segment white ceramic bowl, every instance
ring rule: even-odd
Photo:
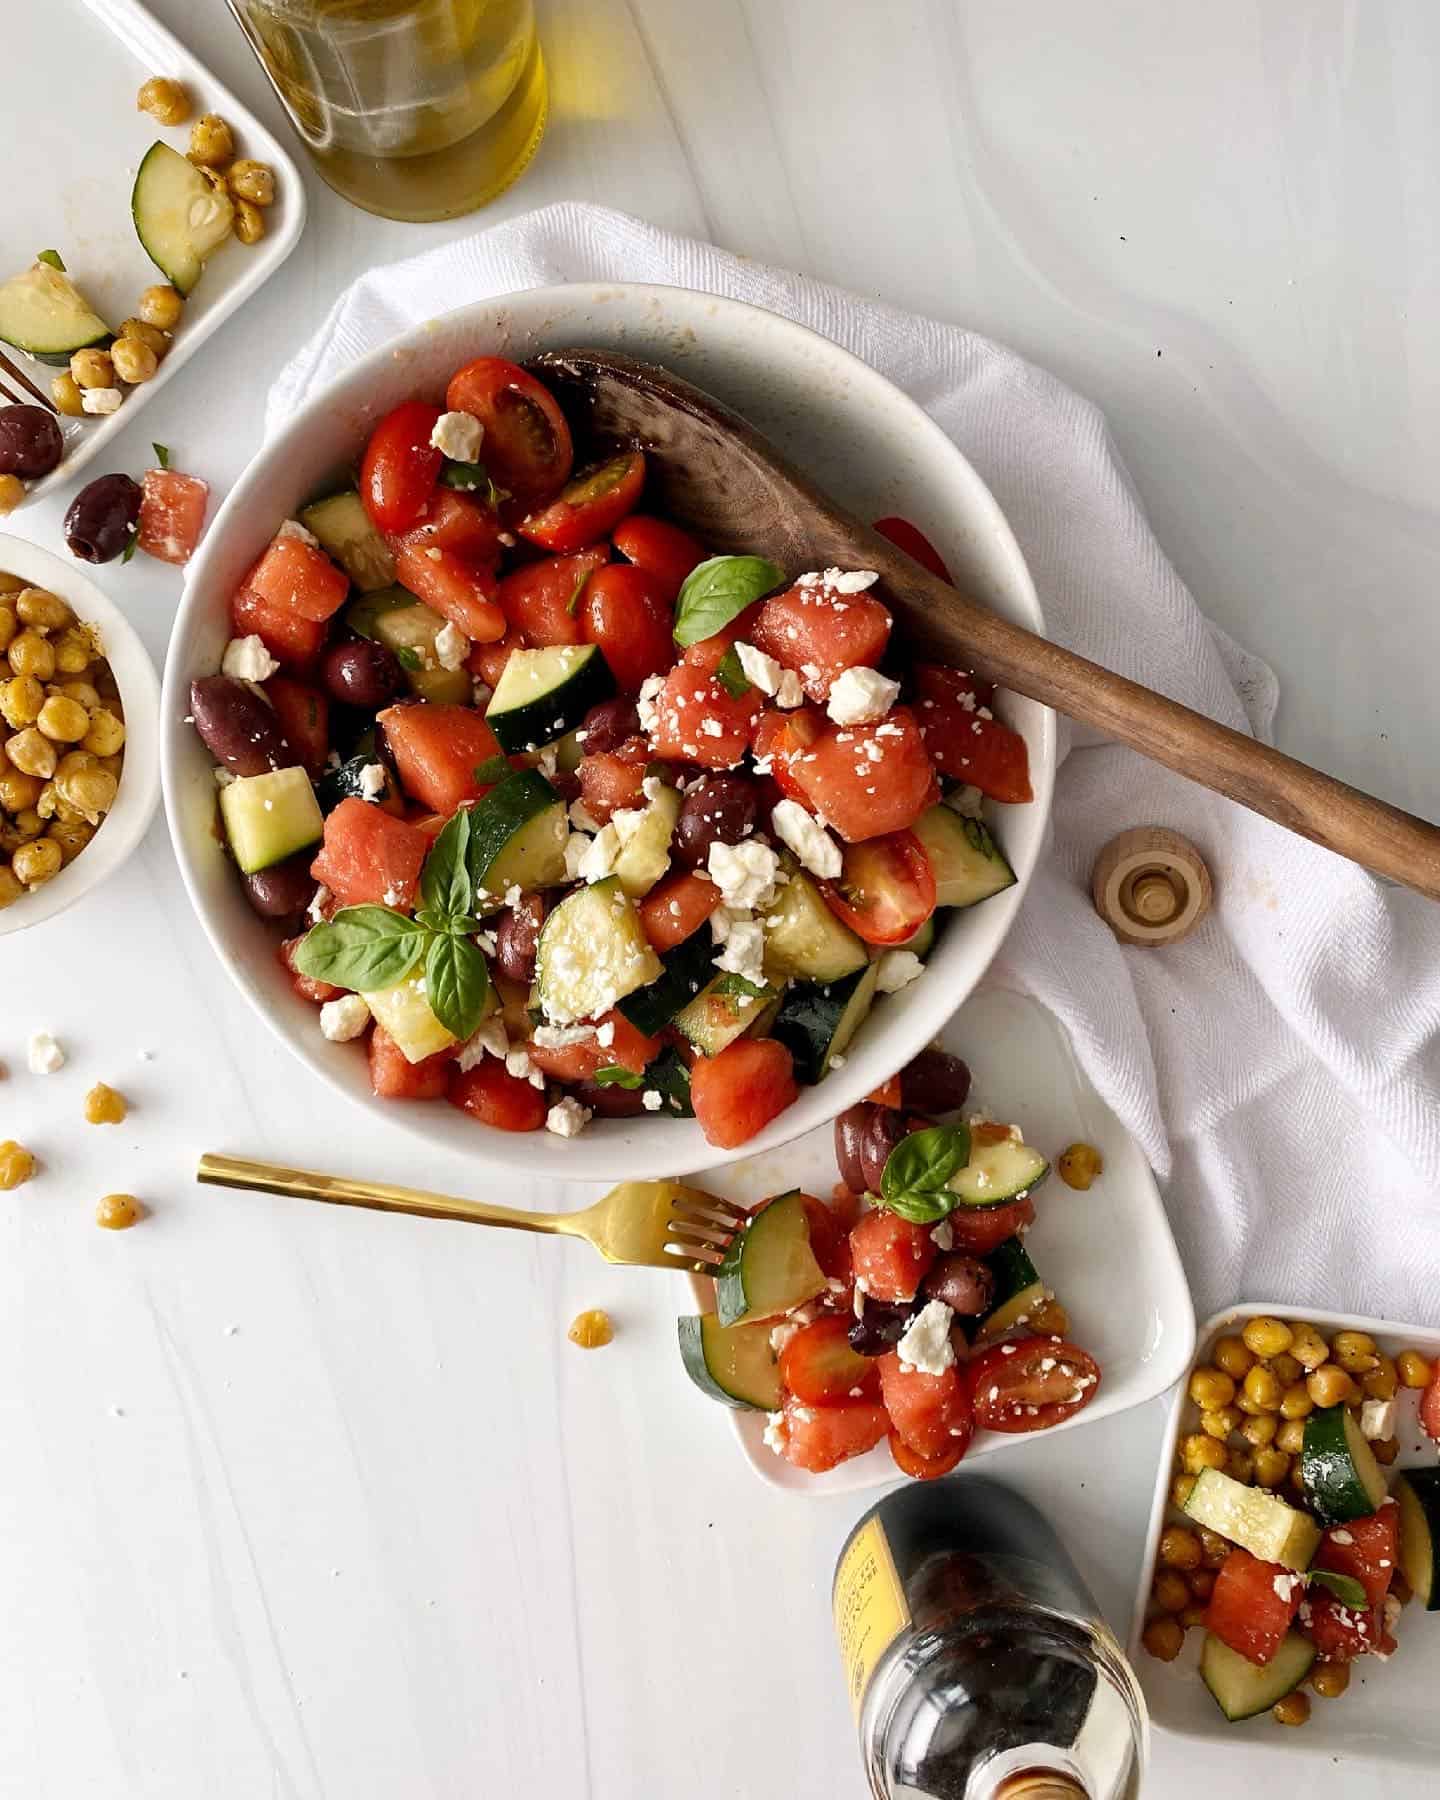
[[[1257,1749],[1324,1756],[1331,1761],[1355,1756],[1432,1771],[1440,1754],[1440,1714],[1434,1704],[1435,1673],[1440,1652],[1440,1612],[1428,1613],[1412,1600],[1402,1612],[1395,1634],[1400,1648],[1387,1663],[1366,1655],[1353,1662],[1350,1688],[1336,1700],[1312,1698],[1311,1719],[1301,1728],[1279,1726],[1267,1712],[1241,1722],[1227,1722],[1200,1678],[1198,1663],[1203,1631],[1187,1630],[1185,1648],[1173,1663],[1151,1658],[1141,1643],[1161,1532],[1174,1514],[1169,1501],[1175,1447],[1182,1433],[1198,1429],[1199,1413],[1182,1382],[1176,1390],[1163,1443],[1148,1536],[1140,1568],[1129,1653],[1144,1690],[1153,1723],[1182,1736],[1228,1746],[1247,1758]],[[1258,1303],[1241,1303],[1209,1319],[1198,1332],[1195,1364],[1208,1360],[1217,1337],[1239,1331],[1248,1319],[1261,1315],[1310,1321],[1327,1339],[1340,1330],[1365,1331],[1388,1355],[1413,1347],[1433,1362],[1440,1359],[1440,1331],[1393,1322]],[[1401,1388],[1396,1471],[1410,1466],[1435,1466],[1435,1445],[1418,1427],[1418,1392]],[[1284,1791],[1304,1792],[1303,1775],[1296,1770]]]
[[[216,517],[191,564],[168,656],[162,710],[162,767],[167,813],[184,879],[202,924],[237,983],[286,1045],[320,1077],[399,1129],[489,1162],[575,1179],[639,1178],[710,1167],[742,1154],[709,1146],[692,1120],[597,1120],[577,1139],[487,1130],[442,1104],[417,1107],[373,1100],[361,1049],[327,1044],[319,1036],[314,1008],[294,997],[276,962],[273,930],[253,915],[214,831],[212,760],[185,720],[190,678],[216,671],[227,638],[229,597],[276,529],[324,478],[356,457],[374,420],[406,397],[440,397],[452,369],[479,353],[523,359],[543,349],[603,345],[662,363],[729,403],[782,446],[822,485],[865,517],[906,514],[932,536],[960,582],[1002,615],[1040,630],[1041,612],[1021,554],[996,504],[967,461],[919,407],[874,371],[827,340],[776,315],[714,296],[665,287],[580,285],[528,291],[465,307],[420,325],[367,355],[302,407],[245,471]],[[976,985],[1015,916],[1045,837],[1054,769],[1054,715],[1035,703],[1006,694],[998,709],[1028,740],[1035,802],[998,810],[997,831],[1019,879],[1013,888],[950,924],[924,978],[879,1005],[844,1064],[742,1148],[747,1156],[801,1135],[863,1096],[925,1044]]]
[[[119,688],[126,726],[124,761],[116,802],[85,849],[53,879],[0,912],[0,935],[27,930],[62,912],[117,871],[144,836],[159,800],[159,684],[147,651],[126,618],[72,559],[62,559],[24,539],[0,534],[0,570],[55,593],[70,604],[80,620],[94,627]]]

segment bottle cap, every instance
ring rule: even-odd
[[[1099,853],[1092,872],[1092,897],[1097,911],[1124,944],[1154,947],[1179,942],[1196,928],[1210,908],[1214,892],[1209,871],[1195,846],[1177,833],[1161,827],[1132,828],[1111,840]]]

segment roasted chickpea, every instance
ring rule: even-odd
[[[1174,1617],[1164,1616],[1147,1623],[1142,1635],[1142,1643],[1148,1654],[1162,1661],[1171,1662],[1179,1655],[1184,1643],[1184,1630]]]
[[[27,628],[13,638],[8,648],[7,655],[12,674],[17,676],[30,675],[42,682],[50,681],[55,671],[55,652],[49,641],[37,631]]]
[[[12,473],[0,474],[0,516],[7,516],[17,508],[24,500],[26,491],[23,481]]]
[[[1371,1443],[1371,1449],[1378,1463],[1384,1466],[1391,1466],[1396,1460],[1399,1453],[1398,1437],[1392,1436],[1382,1440],[1376,1440]]]
[[[1300,1421],[1313,1410],[1314,1404],[1305,1381],[1297,1381],[1285,1389],[1281,1399],[1280,1412],[1285,1420]]]
[[[1191,1373],[1188,1385],[1188,1391],[1191,1398],[1203,1411],[1213,1412],[1229,1406],[1235,1395],[1235,1379],[1219,1369],[1208,1366],[1200,1366]]]
[[[27,842],[38,837],[43,833],[45,821],[36,808],[23,809],[13,817],[13,828],[19,840]]]
[[[1264,1448],[1273,1442],[1277,1433],[1279,1421],[1275,1414],[1264,1414],[1246,1417],[1240,1427],[1240,1433],[1250,1447],[1257,1450]]]
[[[1302,1452],[1304,1436],[1304,1418],[1287,1418],[1279,1427],[1275,1440],[1275,1447],[1289,1456],[1297,1456]]]
[[[63,599],[47,590],[35,586],[20,591],[15,597],[14,605],[17,616],[25,624],[43,631],[57,630],[72,625],[75,619],[73,611]]]
[[[234,235],[243,245],[252,245],[262,239],[266,231],[263,212],[249,200],[236,199],[234,203]]]
[[[71,676],[80,674],[88,667],[93,655],[93,648],[85,632],[77,628],[67,628],[52,640],[55,656],[57,675]]]
[[[1253,1471],[1256,1484],[1267,1489],[1274,1489],[1282,1484],[1289,1472],[1291,1463],[1289,1455],[1274,1447],[1264,1447],[1256,1450],[1253,1461]]]
[[[192,125],[187,155],[192,162],[214,168],[229,162],[235,155],[233,132],[227,122],[218,114],[209,113],[201,116]]]
[[[137,338],[122,336],[114,340],[110,352],[116,376],[128,385],[139,385],[153,379],[158,367],[158,357],[150,347]]]
[[[1226,1453],[1225,1471],[1232,1479],[1243,1485],[1250,1485],[1254,1477],[1254,1453],[1247,1448],[1234,1447]]]
[[[174,287],[166,284],[155,284],[142,291],[137,307],[137,314],[142,322],[165,331],[172,331],[178,325],[184,309],[184,299]]]
[[[8,865],[0,863],[0,910],[14,903],[21,898],[25,891],[22,884],[17,879]]]
[[[1312,1324],[1302,1321],[1295,1321],[1291,1325],[1292,1337],[1288,1352],[1308,1371],[1315,1369],[1329,1359],[1329,1349],[1324,1339]]]
[[[1325,1698],[1337,1698],[1347,1691],[1350,1681],[1350,1668],[1348,1664],[1336,1662],[1319,1661],[1312,1668],[1309,1679],[1314,1693]]]
[[[53,743],[32,725],[10,738],[6,745],[6,753],[13,765],[24,773],[48,780],[53,776],[58,756]]]
[[[1293,1334],[1290,1326],[1277,1318],[1261,1315],[1247,1321],[1241,1333],[1244,1344],[1256,1357],[1269,1358],[1289,1349],[1293,1340]]]
[[[97,1125],[122,1123],[127,1115],[127,1103],[120,1093],[104,1083],[96,1083],[86,1095],[84,1109],[86,1122]]]
[[[109,351],[93,348],[85,348],[74,352],[71,357],[69,371],[78,388],[85,389],[108,388],[114,386],[114,369]]]
[[[1360,1380],[1361,1392],[1367,1397],[1384,1401],[1393,1398],[1399,1389],[1399,1378],[1395,1360],[1384,1353],[1377,1353],[1377,1364],[1375,1368],[1364,1373]]]
[[[118,336],[136,340],[145,345],[154,355],[158,361],[163,360],[172,342],[169,333],[135,316],[123,320]]]
[[[12,595],[12,600],[0,601],[0,655],[3,655],[19,628],[19,622]]]
[[[1311,1711],[1309,1699],[1303,1692],[1297,1689],[1276,1702],[1272,1709],[1272,1715],[1277,1723],[1292,1727],[1301,1726],[1309,1720]]]
[[[1243,1378],[1255,1361],[1255,1357],[1240,1337],[1232,1335],[1226,1335],[1217,1340],[1212,1353],[1212,1360],[1215,1365],[1237,1381]]]
[[[59,786],[62,798],[76,812],[93,823],[113,807],[119,786],[115,777],[98,768],[93,770],[81,771],[65,778]]]
[[[116,753],[125,742],[125,729],[121,720],[111,710],[101,707],[91,715],[90,728],[83,742],[83,747],[100,757]]]
[[[602,1309],[587,1309],[579,1314],[573,1321],[567,1334],[570,1341],[583,1349],[591,1349],[606,1346],[612,1341],[614,1334],[612,1322],[608,1314]]]
[[[75,821],[57,821],[48,828],[47,836],[60,847],[63,864],[68,865],[90,841],[96,828],[83,819]]]
[[[1243,1396],[1257,1408],[1267,1412],[1278,1411],[1283,1393],[1281,1383],[1271,1370],[1258,1364],[1248,1371],[1243,1381]]]
[[[1230,1553],[1231,1546],[1228,1541],[1219,1534],[1207,1527],[1201,1527],[1199,1533],[1202,1549],[1202,1563],[1205,1568],[1217,1571]]]
[[[84,413],[81,390],[73,375],[68,370],[52,377],[50,387],[52,401],[60,415],[70,417],[83,417]]]
[[[36,806],[44,785],[38,777],[24,773],[0,758],[0,807],[14,815]]]
[[[1351,1375],[1334,1363],[1325,1363],[1307,1377],[1307,1390],[1316,1407],[1325,1408],[1352,1401],[1357,1397],[1358,1390]]]
[[[21,1185],[33,1175],[35,1168],[35,1157],[26,1147],[14,1140],[0,1141],[0,1189],[11,1190]]]
[[[1183,1510],[1194,1488],[1197,1476],[1189,1473],[1180,1473],[1173,1478],[1170,1491],[1171,1502],[1178,1509]]]
[[[1337,1333],[1332,1341],[1332,1358],[1341,1368],[1354,1375],[1362,1374],[1376,1367],[1378,1362],[1374,1339],[1367,1333],[1355,1331],[1342,1331]]]
[[[1056,1163],[1056,1171],[1067,1186],[1080,1191],[1088,1190],[1103,1171],[1103,1159],[1100,1152],[1092,1145],[1082,1142],[1076,1142],[1068,1146],[1060,1155]]]
[[[76,700],[90,712],[96,711],[101,706],[101,698],[96,688],[91,682],[81,679],[70,679],[59,684],[59,690],[67,696]],[[59,654],[57,646],[57,664]]]
[[[1213,1592],[1216,1578],[1215,1570],[1203,1566],[1187,1572],[1186,1581],[1193,1599],[1202,1603],[1208,1602]]]
[[[1192,1600],[1182,1611],[1179,1616],[1180,1623],[1187,1629],[1205,1624],[1206,1606]]]
[[[1199,1567],[1202,1559],[1202,1549],[1200,1541],[1195,1531],[1185,1526],[1170,1526],[1163,1531],[1159,1543],[1159,1561],[1165,1567],[1187,1570]]]
[[[1408,1389],[1422,1389],[1428,1386],[1432,1378],[1432,1367],[1428,1360],[1420,1353],[1412,1348],[1401,1350],[1396,1359],[1396,1366],[1401,1385]]]
[[[1190,1592],[1184,1576],[1176,1570],[1161,1569],[1156,1572],[1152,1585],[1152,1598],[1161,1611],[1168,1613],[1179,1613],[1191,1600]]]
[[[133,1195],[117,1193],[105,1196],[98,1202],[96,1210],[96,1223],[103,1228],[110,1230],[122,1230],[133,1226],[142,1215],[143,1208]]]
[[[1200,1421],[1201,1430],[1207,1435],[1221,1442],[1226,1441],[1231,1434],[1240,1428],[1243,1416],[1236,1406],[1227,1406],[1211,1412],[1202,1413]]]
[[[26,887],[35,887],[52,878],[64,865],[59,846],[47,838],[38,838],[16,849],[12,858],[12,869],[17,879]]]
[[[266,164],[246,157],[235,162],[228,171],[227,182],[231,193],[238,199],[263,208],[272,204],[275,196],[275,182],[273,170]]]
[[[37,729],[56,742],[73,743],[83,738],[90,728],[90,719],[85,709],[74,700],[62,695],[51,693],[46,700],[36,721]]]
[[[1289,1352],[1283,1352],[1266,1360],[1268,1366],[1284,1386],[1288,1386],[1302,1378],[1305,1372],[1303,1365]]]
[[[1180,1449],[1181,1464],[1186,1473],[1198,1476],[1204,1468],[1222,1469],[1226,1466],[1227,1452],[1224,1445],[1207,1435],[1198,1433],[1188,1435],[1181,1440]]]
[[[171,78],[158,76],[147,79],[137,92],[137,109],[148,114],[162,125],[173,126],[183,123],[190,115],[191,106],[188,94],[181,83]]]

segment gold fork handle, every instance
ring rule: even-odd
[[[277,1194],[327,1203],[416,1216],[492,1225],[548,1234],[581,1236],[575,1225],[575,1216],[525,1211],[396,1185],[358,1180],[206,1152],[200,1157],[196,1178],[200,1183]]]

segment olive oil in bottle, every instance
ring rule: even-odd
[[[1024,1498],[987,1477],[966,1476],[897,1488],[862,1517],[839,1557],[833,1593],[835,1622],[874,1800],[1130,1800],[1138,1793],[1148,1749],[1148,1718],[1138,1682],[1049,1522]]]

